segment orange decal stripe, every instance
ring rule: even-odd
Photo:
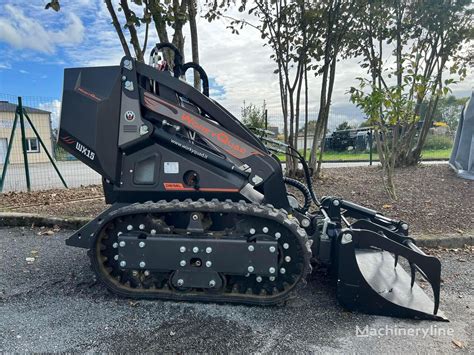
[[[239,189],[231,188],[200,188],[197,190],[193,188],[187,187],[186,187],[181,183],[163,183],[165,190],[170,191],[191,191],[212,192],[239,192]]]
[[[182,183],[163,183],[165,190],[171,190],[188,191],[192,191],[195,189],[191,188],[188,188],[184,187]]]

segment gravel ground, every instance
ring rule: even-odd
[[[69,232],[61,231],[51,236],[38,235],[39,229],[2,228],[0,234],[0,352],[56,351],[123,352],[151,351],[170,352],[262,352],[352,352],[370,353],[417,352],[472,352],[473,309],[474,305],[472,269],[473,265],[472,250],[436,251],[443,261],[442,309],[452,322],[448,323],[394,319],[346,312],[336,302],[333,288],[325,276],[316,272],[306,288],[300,291],[299,297],[288,301],[285,306],[264,308],[233,305],[141,301],[135,302],[110,295],[101,285],[94,283],[85,250],[66,247],[64,241]],[[407,337],[398,335],[356,337],[356,329],[366,327],[377,329],[419,329],[419,335]],[[441,330],[452,335],[422,336],[422,331],[440,332]],[[29,263],[25,259],[31,257],[36,259]]]

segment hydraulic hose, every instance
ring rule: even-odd
[[[302,165],[307,185],[308,190],[309,190],[312,201],[318,206],[320,206],[320,202],[316,195],[314,191],[312,182],[308,165],[304,157],[295,149],[289,146],[288,145],[288,149],[289,149],[297,154],[297,158],[299,159]]]
[[[182,66],[182,71],[183,75],[190,67],[198,72],[199,72],[203,87],[202,91],[205,96],[209,97],[209,82],[207,74],[202,67],[198,64],[194,62],[188,62]]]
[[[287,177],[283,177],[285,184],[292,186],[298,189],[304,196],[304,204],[302,208],[297,210],[299,210],[299,212],[305,213],[308,211],[311,204],[312,199],[311,194],[307,186],[302,183],[298,180]]]

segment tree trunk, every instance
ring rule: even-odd
[[[283,80],[282,67],[282,65],[280,61],[278,61],[278,70],[279,80],[280,94],[280,98],[282,106],[282,110],[284,127],[283,126],[284,134],[284,142],[287,143],[288,139],[288,120],[287,99],[287,94]]]
[[[296,95],[296,99],[295,120],[295,130],[294,149],[298,149],[299,126],[300,110],[301,91],[302,87],[303,79],[304,72],[303,74],[304,67],[303,63],[302,65],[301,63],[301,69],[299,74],[298,75],[297,79],[298,81]]]
[[[126,56],[131,57],[130,49],[129,48],[127,42],[123,33],[122,28],[119,22],[111,1],[112,0],[105,0],[106,5],[112,19],[112,23],[115,29],[121,43],[123,49]]]
[[[322,83],[320,93],[320,102],[318,115],[314,133],[313,138],[312,146],[310,154],[310,167],[314,170],[316,170],[318,157],[317,159],[319,142],[324,122],[324,112],[326,96],[328,76],[329,69],[327,64],[323,70]]]
[[[158,35],[159,41],[163,43],[169,43],[169,39],[166,27],[166,23],[161,12],[161,10],[159,6],[159,0],[150,0],[149,5],[150,12],[151,12],[156,31]]]
[[[197,7],[196,0],[188,0],[188,9],[190,30],[191,38],[192,60],[194,63],[199,64],[199,59],[198,36],[197,25],[196,21]],[[201,81],[199,73],[194,69],[194,86],[197,90],[201,91]]]
[[[306,160],[307,154],[307,148],[308,128],[308,86],[307,69],[307,65],[305,62],[304,75],[305,95],[305,101],[304,114],[305,118],[304,122],[304,151],[303,155],[305,160]]]
[[[322,159],[322,153],[319,154],[320,158],[318,160],[318,154],[317,150],[319,145],[320,151],[323,150],[322,146],[324,143],[324,136],[327,125],[326,121],[328,117],[325,115],[326,109],[328,90],[328,79],[330,68],[331,59],[335,60],[337,59],[331,56],[331,50],[334,46],[334,38],[332,34],[333,28],[333,5],[336,4],[331,2],[326,14],[328,23],[327,23],[325,35],[326,37],[324,52],[324,63],[321,89],[320,94],[320,103],[317,122],[316,124],[312,147],[310,155],[310,165],[313,170],[313,174],[317,171],[318,161]]]
[[[337,58],[337,50],[334,54],[334,57],[330,67],[329,79],[329,83],[327,91],[327,96],[326,101],[324,126],[321,139],[322,139],[322,143],[320,148],[320,152],[318,160],[316,172],[315,173],[316,177],[320,177],[324,147],[325,138],[327,131],[328,122],[333,90],[336,72]]]
[[[383,178],[384,186],[387,193],[392,200],[397,200],[397,198],[395,186],[393,176],[394,171],[394,167],[390,164],[386,164],[383,170],[385,175]]]
[[[442,68],[444,68],[447,60],[447,58],[443,57],[440,64],[438,68],[440,68],[437,74],[435,82],[432,87],[431,92],[430,106],[425,115],[423,125],[415,147],[414,149],[410,151],[410,155],[406,159],[406,163],[410,165],[415,165],[420,161],[421,157],[421,152],[423,147],[430,128],[432,124],[439,99],[439,95],[436,90],[442,90],[442,75],[443,71]],[[434,96],[434,102],[432,101]]]
[[[294,149],[294,134],[295,114],[294,91],[290,88],[288,89],[289,109],[289,126],[290,124],[288,140],[287,144]],[[287,157],[287,162],[286,167],[288,176],[295,176],[297,168],[297,163],[293,157],[289,155]],[[290,151],[291,154],[294,155],[294,152]]]
[[[418,164],[421,159],[421,152],[430,129],[433,121],[434,115],[439,99],[439,95],[435,95],[434,102],[425,116],[424,119],[423,125],[418,138],[417,143],[414,149],[409,152],[409,154],[405,160],[405,166],[410,166]]]
[[[181,0],[181,5],[178,0],[173,0],[173,5],[175,21],[173,38],[172,43],[175,45],[182,55],[184,63],[184,37],[182,29],[186,21],[180,18],[186,18],[186,14],[187,2],[186,0]]]
[[[159,6],[159,0],[150,0],[149,5],[156,31],[158,35],[159,41],[162,43],[170,43],[168,35],[166,26],[166,22],[163,17],[163,15]],[[165,48],[163,51],[164,58],[169,65],[173,68],[174,53],[170,50]]]
[[[129,22],[133,21],[131,11],[128,4],[127,0],[120,0],[120,4],[124,13],[125,17],[127,21],[127,28],[129,29],[130,35],[130,43],[131,43],[135,53],[136,59],[141,62],[143,62],[144,61],[143,54],[138,36],[136,29],[135,24],[131,23],[131,25]]]

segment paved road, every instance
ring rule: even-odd
[[[77,161],[66,161],[64,162],[57,162],[57,166],[69,187],[78,187],[82,185],[101,184],[101,179],[100,175],[81,162]],[[63,187],[60,179],[56,173],[53,167],[50,163],[39,163],[30,165],[30,169],[31,185],[33,190],[39,190],[51,188],[59,188]],[[24,166],[20,164],[14,164],[8,166],[6,179],[4,185],[4,192],[11,191],[26,191],[26,183]],[[368,166],[368,162],[339,162],[335,163],[323,163],[323,168],[347,167]],[[425,164],[446,164],[448,161],[434,161],[432,162],[425,162]],[[3,165],[0,165],[0,174],[3,169]],[[374,165],[378,164],[376,161]]]
[[[463,351],[472,352],[473,309],[474,305],[472,269],[474,262],[468,255],[447,253],[443,256],[444,266],[443,277],[445,281],[442,291],[442,308],[451,321],[450,323],[404,320],[344,312],[334,299],[334,290],[323,275],[316,274],[305,289],[301,290],[298,297],[287,302],[286,306],[264,308],[233,305],[140,301],[136,303],[110,295],[101,285],[94,283],[85,250],[66,247],[63,242],[68,233],[59,232],[53,236],[37,236],[38,230],[3,228],[0,233],[0,352],[53,351],[125,352],[129,351],[206,352],[220,353],[229,352],[355,352],[449,352],[458,350],[451,340],[460,341],[464,347]],[[356,337],[356,327],[363,328],[367,326],[371,329],[392,329],[419,330],[419,335],[406,337],[397,335]],[[422,335],[422,331],[438,333],[440,329],[453,335]],[[33,255],[37,258],[30,265],[24,260]]]

